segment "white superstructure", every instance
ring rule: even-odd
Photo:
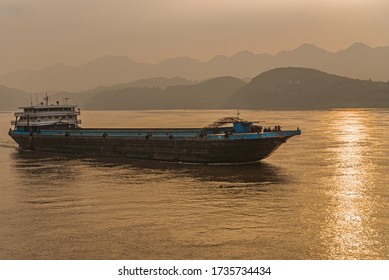
[[[44,98],[45,102],[38,105],[34,105],[18,108],[24,110],[21,112],[15,112],[15,120],[10,123],[15,126],[15,129],[22,128],[26,131],[34,131],[40,128],[68,128],[77,128],[81,121],[77,119],[77,116],[80,115],[80,110],[77,105],[59,104],[58,100],[55,104],[49,105],[49,99],[47,96]]]

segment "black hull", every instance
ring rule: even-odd
[[[103,156],[153,160],[158,160],[176,162],[199,163],[241,163],[258,161],[271,155],[282,143],[286,142],[287,138],[272,138],[256,139],[234,140],[236,141],[226,140],[186,139],[159,139],[155,138],[145,139],[137,139],[125,137],[119,137],[67,136],[60,136],[33,134],[32,135],[12,133],[10,135],[19,145],[21,149],[49,152]]]

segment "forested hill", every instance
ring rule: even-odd
[[[271,70],[263,73],[253,78],[251,82],[238,90],[228,98],[222,106],[224,108],[267,109],[314,109],[362,107],[389,108],[389,82],[376,82],[369,80],[357,80],[329,74],[317,70],[305,68],[286,67]]]

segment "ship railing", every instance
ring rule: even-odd
[[[19,120],[17,124],[20,126],[33,126],[42,127],[50,125],[72,125],[76,124],[76,121],[72,120],[56,121],[58,120],[50,121],[41,120],[35,121],[28,121],[30,122],[25,121],[21,121]]]
[[[49,111],[47,112],[27,112],[29,113],[21,112],[15,112],[14,115],[16,117],[21,117],[25,116],[36,117],[55,116],[73,116],[80,115],[80,112],[76,111]]]
[[[278,131],[264,132],[258,135],[262,138],[286,138],[291,137],[295,135],[301,135],[301,130],[281,130],[283,131]]]
[[[176,138],[195,137],[200,135],[198,131],[174,132],[169,133],[165,132],[147,131],[130,131],[122,130],[124,131],[106,130],[87,130],[81,129],[83,130],[41,130],[42,134],[50,135],[54,135],[63,134],[67,132],[73,136],[103,136],[108,137],[106,136],[113,137],[143,137],[147,136],[155,138],[162,138],[171,137]]]
[[[262,131],[263,133],[264,129],[269,129],[270,127],[270,131],[267,132],[280,131],[291,131],[300,130],[300,128],[295,126],[279,126],[280,129],[278,131],[277,126],[279,125],[266,125],[262,126]]]

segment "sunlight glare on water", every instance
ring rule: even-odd
[[[338,111],[329,121],[332,134],[334,138],[330,150],[333,156],[328,158],[333,169],[328,191],[327,195],[330,196],[330,206],[327,210],[326,222],[328,226],[324,232],[325,237],[332,245],[329,250],[329,258],[340,256],[345,259],[362,258],[374,257],[379,253],[373,249],[377,233],[371,225],[374,221],[372,215],[377,209],[376,201],[371,191],[374,186],[375,167],[369,155],[375,147],[373,141],[367,122],[368,114],[356,111]]]

